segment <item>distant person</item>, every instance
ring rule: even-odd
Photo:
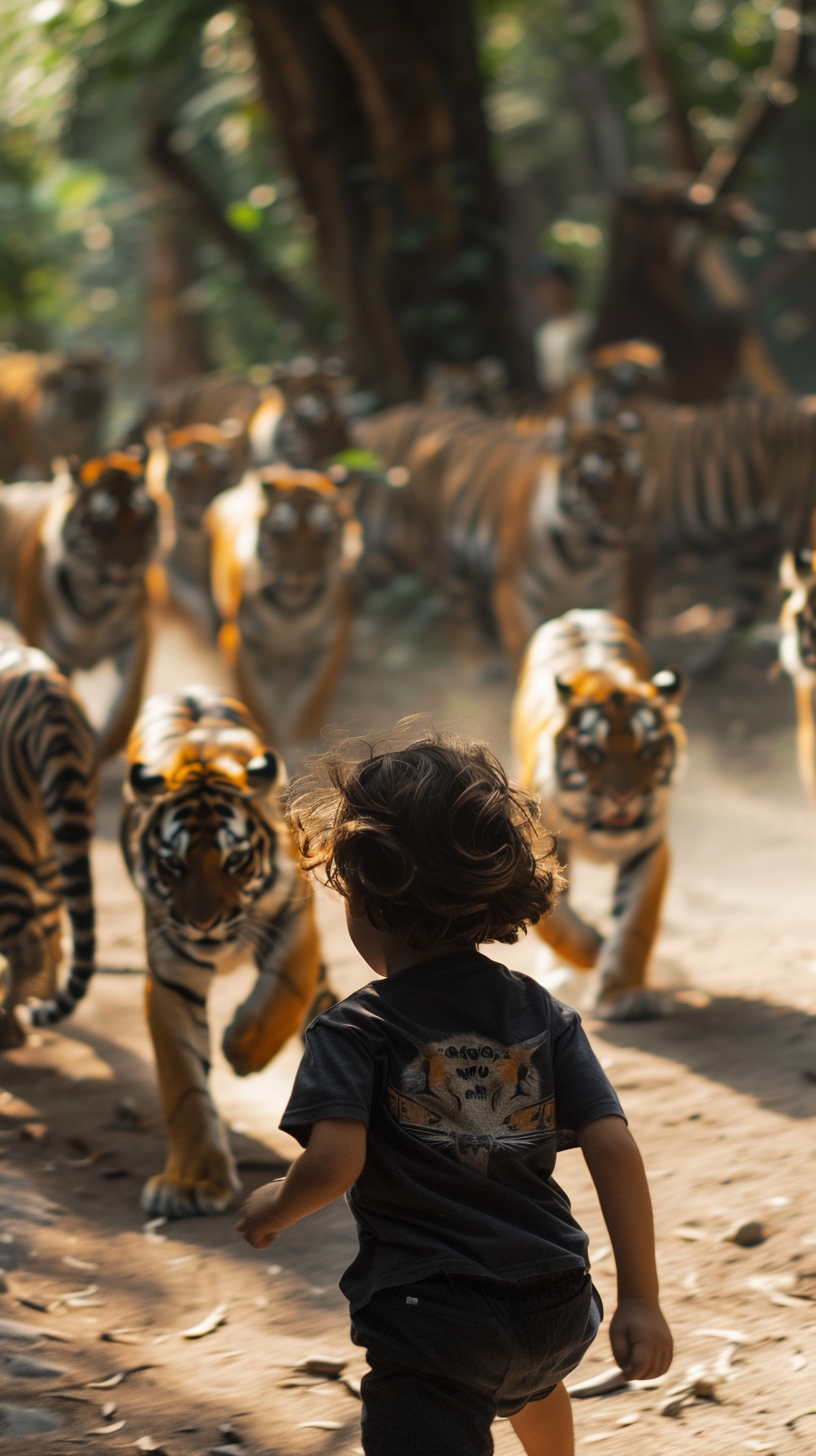
[[[340,1281],[352,1314],[352,1340],[366,1348],[370,1370],[362,1380],[362,1440],[367,1456],[487,1456],[493,1449],[490,1427],[497,1414],[507,1416],[530,1456],[573,1456],[571,1402],[563,1383],[595,1338],[603,1312],[589,1273],[586,1238],[553,1174],[558,1146],[580,1146],[596,1186],[617,1262],[618,1305],[609,1330],[613,1353],[627,1379],[657,1378],[669,1368],[673,1341],[659,1305],[650,1199],[643,1165],[614,1091],[587,1041],[578,1016],[531,979],[480,954],[479,944],[511,941],[551,910],[559,885],[552,843],[539,837],[537,801],[511,782],[485,746],[435,736],[352,763],[327,755],[319,778],[294,801],[290,813],[305,864],[344,896],[350,939],[381,982],[372,982],[314,1020],[282,1126],[306,1148],[283,1180],[258,1189],[245,1203],[237,1228],[254,1248],[266,1248],[286,1228],[346,1192],[359,1229],[359,1254]]]
[[[534,333],[534,344],[538,381],[545,393],[551,395],[557,394],[569,387],[587,365],[586,347],[595,320],[591,314],[576,307],[577,277],[575,270],[562,260],[542,254],[530,264],[533,297],[543,320]]]

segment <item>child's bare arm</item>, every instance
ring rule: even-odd
[[[639,1150],[623,1119],[612,1115],[590,1123],[578,1132],[578,1140],[594,1183],[613,1248],[617,1269],[618,1305],[610,1326],[610,1344],[618,1364],[629,1379],[652,1379],[668,1370],[672,1355],[672,1337],[659,1305],[652,1208],[645,1172]]]
[[[284,1179],[265,1185],[253,1192],[243,1206],[235,1229],[255,1248],[267,1248],[281,1231],[307,1215],[325,1206],[348,1190],[361,1173],[365,1162],[367,1129],[363,1122],[355,1119],[332,1119],[314,1123],[307,1148],[292,1165]]]

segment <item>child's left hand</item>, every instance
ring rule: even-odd
[[[263,1186],[254,1191],[244,1203],[235,1227],[237,1232],[254,1248],[261,1249],[269,1247],[282,1230],[275,1224],[275,1214],[282,1189],[284,1180],[283,1179]]]

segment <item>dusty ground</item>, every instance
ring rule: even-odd
[[[672,1014],[660,1022],[610,1028],[586,1019],[596,1049],[620,1093],[652,1178],[664,1303],[677,1340],[675,1365],[664,1387],[575,1402],[578,1447],[603,1441],[609,1453],[815,1452],[816,1434],[816,1397],[816,1217],[812,1155],[816,1088],[816,815],[803,804],[794,773],[790,684],[766,678],[773,650],[762,642],[742,649],[715,678],[694,683],[684,716],[692,740],[688,773],[677,790],[673,829],[675,865],[655,975],[674,990]],[[0,1334],[6,1401],[54,1419],[52,1431],[23,1438],[6,1426],[5,1450],[124,1452],[146,1436],[172,1456],[192,1456],[240,1440],[252,1456],[359,1451],[359,1401],[338,1381],[293,1384],[292,1368],[315,1352],[348,1358],[347,1376],[362,1373],[336,1283],[355,1246],[352,1222],[342,1201],[287,1233],[264,1255],[234,1237],[232,1215],[144,1229],[137,1202],[141,1183],[164,1159],[151,1059],[141,1008],[143,951],[137,902],[124,873],[115,839],[120,767],[107,773],[96,854],[103,965],[129,973],[102,972],[73,1020],[4,1060],[0,1098],[0,1263],[8,1272],[0,1317],[50,1332],[31,1344]],[[338,721],[386,724],[415,709],[484,736],[505,753],[510,685],[493,664],[463,667],[450,658],[432,613],[414,599],[377,609],[364,622],[336,711]],[[298,1060],[294,1042],[265,1073],[242,1083],[216,1055],[215,1088],[249,1188],[273,1175],[293,1144],[275,1129]],[[614,1303],[613,1269],[596,1201],[578,1153],[563,1154],[557,1170],[592,1238],[593,1272],[609,1311]],[[165,626],[153,686],[219,677],[217,666],[176,625]],[[345,935],[339,908],[327,895],[319,904],[326,951],[337,988],[347,992],[368,978]],[[674,1419],[657,1413],[668,1390],[684,1385],[693,1366],[719,1367],[718,1400],[692,1399]],[[578,896],[597,917],[606,911],[609,883],[596,871],[579,875]],[[215,1041],[241,991],[242,972],[218,985],[214,1000]],[[749,1218],[766,1224],[766,1241],[747,1249],[721,1239],[733,1222]],[[603,1330],[579,1374],[600,1372],[611,1359]],[[198,1340],[180,1336],[219,1306],[226,1322]],[[536,946],[527,942],[506,955],[520,969],[540,967]],[[509,1425],[496,1424],[499,1456],[520,1451]],[[126,1370],[126,1380],[103,1389],[97,1383]],[[22,1360],[56,1368],[35,1376]]]

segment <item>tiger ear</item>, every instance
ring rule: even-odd
[[[568,704],[574,695],[573,688],[567,680],[556,675],[555,684],[559,700],[563,704]]]
[[[654,674],[651,680],[661,697],[666,701],[679,703],[684,695],[687,687],[687,680],[685,675],[680,669],[672,668],[664,668]]]
[[[143,763],[136,761],[130,765],[128,777],[130,787],[138,798],[145,801],[151,800],[166,790],[166,784],[164,778],[161,774],[151,773]]]
[[[277,753],[271,749],[267,749],[264,753],[251,758],[246,766],[246,776],[249,787],[256,792],[266,792],[273,785],[280,775],[280,761]]]

